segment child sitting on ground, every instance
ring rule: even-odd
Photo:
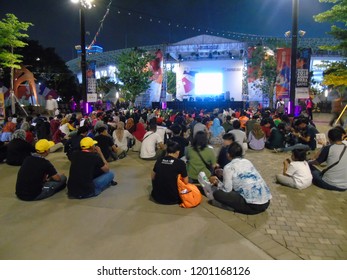
[[[283,163],[283,174],[277,174],[276,177],[277,182],[285,186],[288,186],[294,188],[300,189],[304,189],[308,187],[312,184],[312,175],[307,161],[306,160],[306,151],[302,149],[293,149],[291,158],[292,162],[288,157]]]

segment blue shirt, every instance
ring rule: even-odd
[[[235,191],[239,193],[246,201],[247,203],[254,204],[264,204],[268,202],[272,197],[270,190],[262,177],[249,160],[241,158],[235,158],[223,168],[223,179],[224,183],[221,189],[226,192]]]

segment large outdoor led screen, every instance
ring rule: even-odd
[[[223,74],[221,73],[196,73],[195,78],[195,95],[218,95],[222,93],[223,93]]]

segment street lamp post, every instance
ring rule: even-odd
[[[87,88],[86,69],[86,56],[85,37],[85,25],[84,8],[81,2],[80,4],[80,26],[81,46],[81,72],[82,78],[81,93],[81,97],[85,104],[86,101],[87,103]]]
[[[84,102],[85,105],[87,101],[87,91],[86,62],[86,52],[85,35],[86,31],[85,30],[85,9],[87,8],[89,9],[93,7],[93,1],[95,0],[72,0],[70,1],[77,4],[79,4],[80,26],[80,30],[81,52],[81,73],[82,77],[81,92],[81,97]]]
[[[292,37],[291,58],[291,62],[290,83],[290,102],[289,109],[290,113],[294,114],[295,112],[295,102],[296,88],[295,90],[297,77],[296,76],[296,67],[297,69],[296,61],[298,37],[298,8],[299,0],[292,0],[292,33],[291,31]]]

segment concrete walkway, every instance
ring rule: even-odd
[[[273,197],[268,212],[254,216],[237,214],[211,206],[204,197],[201,205],[193,209],[183,209],[176,205],[168,206],[159,205],[149,200],[150,186],[150,179],[149,175],[154,163],[140,160],[137,153],[129,152],[129,156],[111,164],[111,168],[115,171],[118,185],[107,190],[97,197],[83,200],[69,200],[64,191],[46,200],[35,202],[22,202],[14,196],[16,176],[19,168],[0,164],[0,259],[190,259],[347,259],[347,192],[343,193],[323,190],[313,186],[301,191],[284,187],[276,184],[274,175],[282,171],[282,161],[290,154],[275,154],[265,150],[260,152],[249,151],[246,157],[254,163],[270,187]],[[62,151],[49,155],[49,159],[54,163],[58,171],[68,175],[69,163]],[[318,128],[322,133],[330,129],[327,125],[329,115],[316,115]]]

